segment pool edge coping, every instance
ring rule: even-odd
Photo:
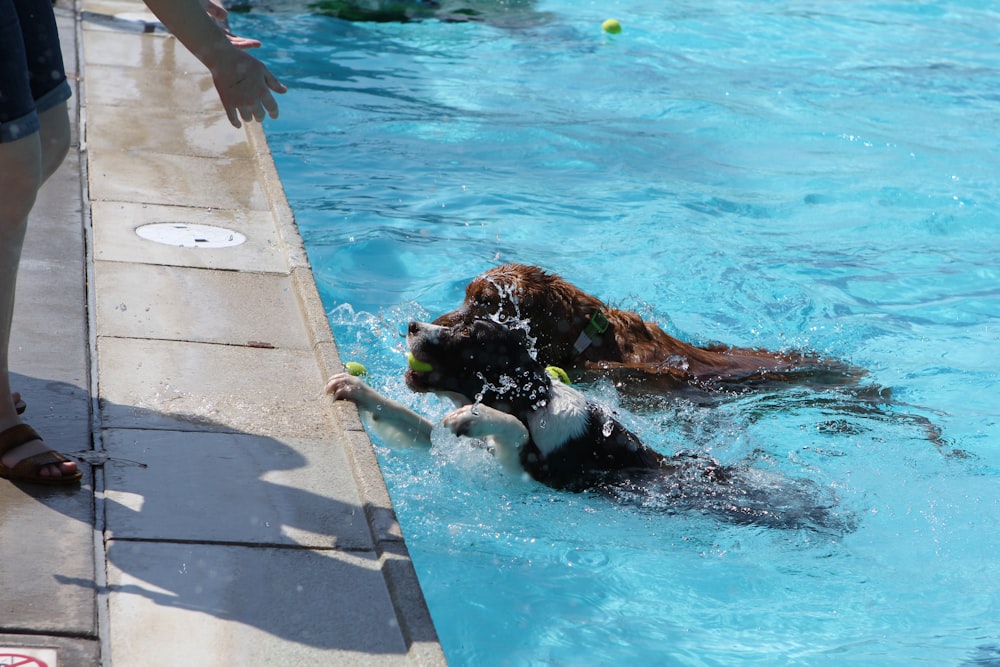
[[[407,547],[371,440],[361,421],[357,407],[353,403],[327,401],[329,421],[343,434],[346,453],[351,464],[368,525],[374,541],[381,568],[410,656],[422,664],[447,664],[434,624]],[[343,363],[317,287],[308,254],[286,195],[262,123],[246,123],[245,127],[256,167],[286,256],[290,278],[303,313],[321,376],[326,378],[341,370]]]

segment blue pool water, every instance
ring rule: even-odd
[[[265,39],[261,55],[288,85],[280,120],[266,126],[272,151],[300,226],[343,358],[365,363],[375,388],[437,419],[448,406],[402,387],[405,323],[451,310],[471,277],[506,260],[540,264],[615,305],[636,310],[686,341],[822,351],[869,369],[868,385],[891,387],[896,404],[879,412],[854,412],[844,391],[789,388],[734,398],[712,408],[679,401],[627,405],[608,383],[582,387],[590,396],[620,407],[624,421],[665,453],[686,447],[785,476],[810,479],[839,497],[837,512],[858,522],[847,535],[722,524],[710,516],[628,507],[507,477],[483,451],[439,432],[431,451],[390,449],[376,439],[380,461],[447,657],[455,665],[596,664],[743,665],[1000,665],[1000,157],[1000,13],[991,2],[742,2],[734,0],[581,2],[540,0],[531,8],[491,23],[352,24],[320,16],[259,13],[238,17],[236,29]],[[609,37],[599,27],[611,15],[622,21],[623,33]],[[924,419],[942,430],[934,442]]]

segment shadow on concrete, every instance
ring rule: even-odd
[[[74,452],[85,472],[84,486],[76,491],[17,484],[25,494],[20,505],[41,504],[74,520],[104,527],[112,640],[122,631],[155,637],[162,622],[175,625],[166,636],[178,636],[177,629],[211,639],[211,619],[229,621],[302,646],[370,654],[405,655],[413,642],[437,642],[432,629],[407,639],[406,619],[399,618],[383,563],[405,556],[405,547],[381,544],[378,549],[342,447],[331,434],[330,442],[298,441],[291,443],[234,430],[222,424],[192,416],[188,430],[116,429],[103,431],[104,449]],[[40,407],[30,403],[35,390],[45,381],[45,390],[79,407],[88,394],[78,387],[18,375],[13,380],[29,402],[28,418]],[[34,569],[33,578],[54,579],[59,585],[93,594],[97,585],[93,577]],[[137,424],[161,422],[165,415],[140,408],[127,408]],[[46,421],[44,434],[58,448],[67,450],[57,422]],[[70,414],[77,431],[90,420],[76,408]],[[242,637],[245,630],[230,628],[223,631],[228,638]],[[96,498],[96,514],[82,510]],[[246,639],[261,639],[251,631]],[[194,613],[172,614],[168,609]]]

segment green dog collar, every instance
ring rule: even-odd
[[[606,331],[609,325],[609,321],[603,311],[597,311],[592,314],[586,327],[574,344],[574,351],[577,357],[581,354],[593,343],[595,338]]]

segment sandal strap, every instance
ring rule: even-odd
[[[9,428],[0,433],[0,456],[22,445],[35,440],[41,440],[41,438],[35,430],[27,424],[22,423]]]
[[[39,469],[46,465],[53,464],[60,464],[70,461],[68,459],[57,452],[51,450],[24,458],[8,470],[13,474],[25,478],[31,477],[37,478]],[[61,479],[58,475],[49,479]]]

